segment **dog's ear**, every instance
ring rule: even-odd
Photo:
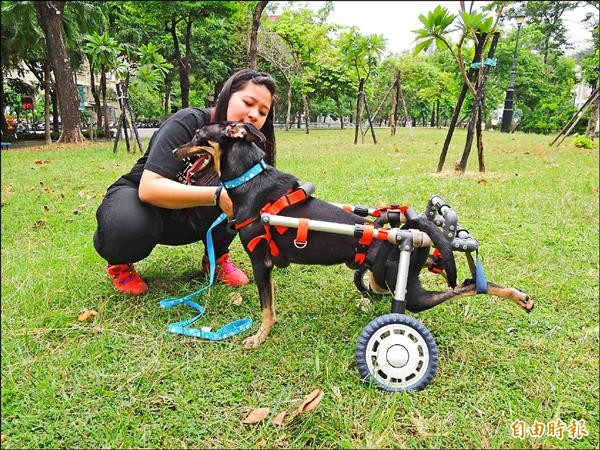
[[[241,122],[236,122],[238,123],[228,124],[225,129],[225,136],[230,138],[237,139],[242,139],[249,142],[259,142],[263,145],[266,141],[266,137],[253,125],[249,123]]]

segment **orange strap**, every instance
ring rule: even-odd
[[[239,230],[239,229],[243,228],[251,223],[252,223],[258,219],[254,217],[252,217],[248,219],[239,224],[235,224],[234,226],[235,230]]]
[[[303,201],[307,198],[306,192],[299,188],[294,191],[290,193],[286,194],[282,196],[272,204],[267,204],[261,211],[275,215],[278,214],[284,209],[290,206]]]
[[[399,210],[404,215],[409,207],[405,205],[403,206],[393,205],[389,205],[391,206],[380,207],[382,208],[377,208],[372,215],[374,216],[372,217],[379,217],[381,216],[381,212],[391,210]]]
[[[374,225],[365,224],[364,227],[363,233],[358,243],[359,244],[356,250],[355,261],[357,264],[361,265],[365,262],[367,250],[373,239]]]
[[[265,233],[254,238],[248,243],[247,248],[251,253],[262,239],[264,239],[267,241],[272,256],[279,256],[279,250],[277,246],[271,237],[270,230],[268,225],[264,225]]]
[[[373,236],[374,226],[372,225],[364,225],[364,229],[363,234],[360,240],[359,239],[359,244],[365,245],[368,246],[372,242]]]
[[[307,239],[308,231],[309,219],[305,218],[300,218],[299,220],[296,238],[294,241],[294,244],[297,248],[302,249],[307,246]]]
[[[387,241],[388,237],[389,234],[387,229],[381,228],[380,228],[377,230],[378,232],[377,238],[378,240]]]

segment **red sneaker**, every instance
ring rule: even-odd
[[[217,280],[221,281],[228,286],[237,287],[245,285],[249,283],[249,280],[245,273],[237,267],[229,258],[229,253],[226,253],[216,260],[215,274]],[[204,255],[202,263],[202,268],[205,273],[209,273],[210,268],[208,260]]]
[[[107,265],[106,270],[112,281],[116,289],[120,292],[124,294],[141,295],[147,292],[148,288],[147,284],[143,281],[134,268],[133,264],[121,264],[117,265]]]

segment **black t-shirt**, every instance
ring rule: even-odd
[[[187,172],[198,157],[193,157],[180,161],[175,159],[172,153],[174,149],[190,141],[198,128],[210,123],[211,119],[210,109],[192,108],[181,109],[167,119],[153,135],[146,152],[137,162],[128,174],[123,175],[121,179],[127,180],[139,186],[140,180],[144,169],[150,170],[166,178],[185,183]],[[218,178],[214,172],[210,175],[204,177],[193,184],[204,185],[217,185]]]

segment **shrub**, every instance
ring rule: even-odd
[[[593,140],[588,138],[584,135],[579,134],[575,134],[573,143],[577,148],[592,149],[594,145],[594,144]]]
[[[95,134],[95,138],[104,138],[105,136],[105,132],[104,128],[97,128]],[[82,131],[83,136],[87,139],[91,138],[90,137],[89,129],[85,127]],[[115,133],[112,129],[110,132],[112,139],[115,135]]]
[[[23,132],[21,133],[17,133],[17,139],[18,141],[27,140],[45,140],[45,136],[44,133]],[[51,134],[51,138],[54,142],[54,140],[58,140],[60,136],[60,132],[52,131]]]

